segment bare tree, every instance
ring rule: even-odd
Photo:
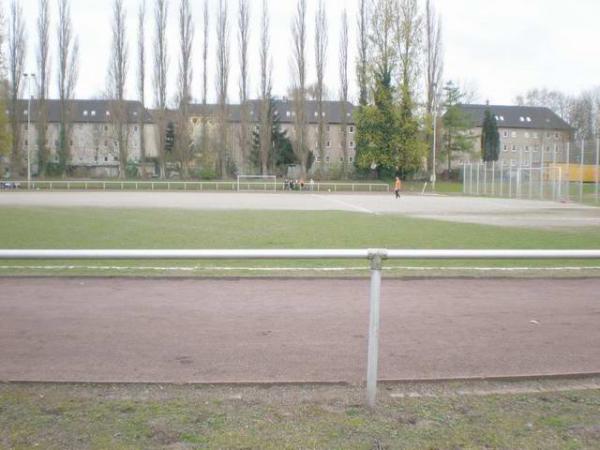
[[[60,169],[63,175],[66,175],[67,166],[70,160],[70,154],[71,120],[71,101],[73,97],[78,75],[78,59],[79,45],[73,31],[69,0],[59,0],[58,45],[58,87],[60,103],[60,112],[59,161]]]
[[[195,31],[192,19],[192,14],[189,0],[181,0],[179,14],[180,53],[179,72],[179,92],[178,96],[179,108],[178,132],[176,142],[177,153],[179,157],[181,167],[182,175],[186,179],[189,175],[189,167],[192,156],[192,143],[189,113],[189,108],[191,101],[192,67],[192,51],[194,35]]]
[[[369,67],[374,73],[379,82],[383,82],[387,84],[391,83],[391,79],[397,68],[398,60],[397,50],[395,45],[396,30],[399,6],[397,0],[375,0],[372,11],[369,17],[370,22],[368,36],[370,45],[369,56]]]
[[[208,156],[208,137],[207,116],[206,118],[207,110],[208,75],[208,59],[209,37],[209,11],[208,0],[205,0],[203,10],[203,45],[202,56],[203,64],[202,87],[202,102],[204,114],[202,118],[201,152],[206,159]]]
[[[50,75],[49,44],[50,46],[50,21],[49,0],[39,0],[39,15],[37,21],[38,42],[37,57],[38,85],[38,104],[37,139],[39,155],[38,157],[39,173],[40,176],[45,176],[47,167],[49,160],[49,150],[47,144],[48,108],[47,104]]]
[[[146,174],[145,170],[146,156],[145,126],[146,96],[146,52],[145,33],[146,11],[146,0],[142,0],[139,6],[138,13],[138,92],[141,108],[138,118],[140,154],[141,174],[145,179]]]
[[[399,13],[397,17],[397,40],[400,71],[400,87],[414,95],[415,85],[420,69],[419,60],[421,45],[423,20],[419,12],[418,0],[401,0],[400,3]]]
[[[228,153],[228,110],[227,106],[230,63],[230,37],[229,33],[228,0],[219,0],[219,4],[216,28],[217,34],[217,82],[216,82],[218,101],[218,167],[220,177],[227,177]]]
[[[165,179],[166,173],[166,139],[167,119],[166,115],[167,111],[167,86],[168,66],[169,62],[167,52],[167,30],[168,8],[168,0],[156,0],[154,12],[155,39],[154,48],[154,80],[155,102],[157,110],[156,118],[157,132],[157,139],[159,162],[160,177]]]
[[[267,0],[263,0],[262,9],[260,52],[261,78],[260,91],[261,102],[260,109],[260,132],[259,136],[260,142],[260,155],[261,173],[264,175],[268,173],[269,154],[272,146],[272,118],[270,105],[271,97],[271,84],[272,62],[271,58],[270,17]]]
[[[359,91],[359,102],[360,106],[366,106],[368,103],[368,74],[369,30],[368,0],[359,0],[358,10],[359,14],[357,23],[358,27],[358,47],[357,70],[357,75]]]
[[[339,49],[340,83],[340,99],[342,103],[341,109],[342,119],[341,117],[342,137],[341,141],[343,154],[342,173],[343,178],[347,178],[348,172],[348,112],[349,88],[348,73],[349,35],[348,16],[345,8],[342,13],[341,24],[341,29]]]
[[[427,131],[428,142],[433,141],[434,121],[438,120],[437,112],[434,107],[439,103],[443,86],[441,86],[442,81],[443,69],[442,26],[441,19],[437,14],[431,0],[427,0],[425,10],[426,65],[427,88],[426,113],[432,124]],[[433,154],[430,160],[430,167],[432,171],[436,169],[432,167],[433,161]]]
[[[18,107],[18,101],[21,94],[24,63],[26,48],[25,26],[22,7],[17,0],[13,0],[10,5],[8,35],[8,46],[9,56],[8,60],[9,68],[9,79],[10,83],[9,92],[11,108],[12,112],[10,117],[10,121],[13,138],[12,144],[11,165],[11,171],[13,176],[19,176],[22,168],[22,155],[20,151],[21,143],[21,125]]]
[[[316,88],[316,95],[318,119],[317,142],[320,162],[319,167],[319,173],[321,173],[325,162],[326,116],[324,109],[324,80],[326,64],[328,40],[327,20],[327,16],[323,0],[319,0],[318,6],[315,18],[315,58],[317,79]]]
[[[250,117],[248,98],[249,75],[248,72],[248,52],[250,28],[250,9],[248,0],[239,0],[238,21],[238,38],[239,52],[240,74],[239,92],[240,102],[240,138],[241,161],[242,168],[245,168],[248,159],[250,139],[249,127]]]
[[[293,68],[295,83],[293,97],[295,117],[294,124],[294,151],[301,163],[303,175],[307,175],[309,158],[309,150],[306,145],[306,113],[305,109],[306,93],[306,36],[307,32],[306,23],[306,15],[307,13],[306,0],[297,0],[296,13],[292,23]]]
[[[117,147],[119,152],[119,178],[123,180],[126,176],[126,171],[128,160],[128,111],[127,104],[125,100],[125,88],[127,79],[128,65],[128,44],[126,34],[126,12],[123,5],[123,0],[114,0],[113,6],[112,29],[112,48],[111,59],[109,65],[109,89],[111,100],[111,114]]]

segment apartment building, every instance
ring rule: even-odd
[[[474,153],[476,161],[481,158],[481,137],[485,111],[489,109],[496,119],[500,135],[500,156],[499,161],[512,165],[527,164],[539,165],[566,161],[567,157],[568,146],[572,139],[574,131],[572,127],[548,108],[540,107],[485,105],[460,105],[461,110],[471,118],[473,126],[470,132],[474,139]]]

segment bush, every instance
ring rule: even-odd
[[[216,171],[212,168],[201,168],[198,172],[198,178],[201,180],[215,180],[217,177]]]
[[[138,178],[139,176],[139,171],[138,166],[135,162],[131,161],[130,160],[127,164],[126,169],[126,177],[129,178]]]

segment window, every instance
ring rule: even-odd
[[[559,133],[555,133],[554,136],[555,139],[559,139]]]
[[[350,157],[349,160],[351,162],[353,162],[353,157]]]
[[[330,158],[328,155],[326,158],[326,162],[329,163],[330,162]]]
[[[108,141],[105,140],[104,144],[106,148],[108,145]]]
[[[88,116],[88,111],[86,110],[83,111],[83,116],[86,117]]]
[[[504,118],[504,116],[500,116],[500,120],[502,121],[506,120]]]
[[[546,132],[546,138],[548,138],[552,135],[551,134],[550,132]]]
[[[105,157],[104,160],[106,162],[108,162],[108,157]]]
[[[314,117],[318,117],[318,113],[316,110],[314,113]]]
[[[354,148],[355,144],[354,141],[351,141],[350,143],[350,147],[353,148]]]
[[[504,131],[503,133],[503,137],[506,138],[508,138],[509,134],[509,133],[508,131]]]
[[[526,121],[529,123],[533,122],[532,121],[531,117],[526,117]]]
[[[539,152],[539,145],[535,145],[534,148],[534,152],[537,153]]]
[[[133,114],[134,117],[137,117],[138,116],[138,112],[136,111],[134,111]]]
[[[349,128],[349,132],[352,133],[354,133],[354,126],[350,126]]]
[[[525,122],[525,119],[522,115],[519,120],[521,121],[519,122]]]
[[[108,126],[105,126],[104,129],[105,132],[108,132]]]
[[[524,138],[530,138],[530,133],[529,132],[525,132],[524,136],[526,137]]]
[[[508,152],[508,145],[504,145],[504,149],[503,147],[504,152]]]
[[[96,116],[96,111],[94,110],[91,111],[91,116],[94,117]]]
[[[25,142],[26,147],[29,143],[27,139],[26,138]]]
[[[550,146],[547,146],[546,149],[547,152],[550,152]]]
[[[529,151],[529,146],[525,146],[525,152],[528,153]]]
[[[28,114],[28,110],[24,110],[23,113],[26,117]]]
[[[134,128],[134,132],[137,132],[138,130],[138,126],[135,126]]]
[[[110,117],[111,113],[110,115],[110,111],[107,110],[106,112],[106,116],[109,117]]]
[[[517,150],[517,148],[514,144],[512,147],[512,152],[516,152]]]
[[[331,142],[329,141],[327,141],[327,147],[330,148],[331,146]]]
[[[290,118],[289,117],[291,116],[291,112],[290,111],[286,111],[286,117]]]
[[[517,132],[515,131],[514,131],[511,133],[511,137],[514,138],[518,137],[517,136]]]
[[[539,136],[537,132],[534,132],[533,134],[533,138],[536,139],[538,139]]]

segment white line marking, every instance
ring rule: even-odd
[[[54,271],[69,270],[127,271],[179,271],[183,272],[206,271],[232,271],[267,272],[333,272],[356,271],[369,271],[368,266],[360,267],[240,267],[200,266],[165,267],[149,266],[95,266],[73,265],[51,265],[39,266],[11,265],[9,266],[0,266],[0,270],[50,270]],[[414,271],[418,272],[437,271],[447,272],[456,271],[495,272],[511,272],[546,271],[550,272],[573,271],[600,270],[600,266],[560,267],[440,267],[423,267],[393,266],[383,268],[384,271]]]
[[[371,214],[375,214],[374,211],[369,210],[369,209],[358,206],[355,205],[336,198],[329,197],[324,195],[312,194],[313,197],[316,197],[320,199],[325,199],[331,202],[337,203],[351,209],[364,213]]]

